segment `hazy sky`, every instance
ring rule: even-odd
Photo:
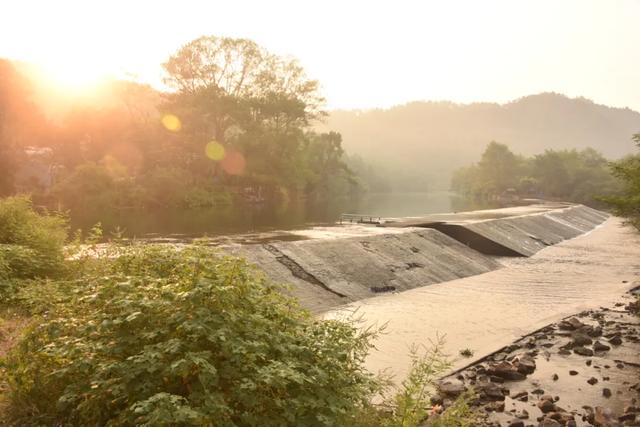
[[[79,80],[102,74],[134,73],[142,81],[159,82],[161,77],[160,64],[181,45],[201,35],[219,35],[251,38],[274,53],[298,57],[312,78],[319,79],[330,108],[356,108],[385,107],[413,100],[494,101],[502,102],[541,91],[556,91],[572,96],[584,96],[600,103],[640,110],[640,0],[512,0],[370,1],[184,0],[112,0],[106,1],[20,0],[3,2],[0,18],[0,57],[43,63],[56,73],[65,73]]]

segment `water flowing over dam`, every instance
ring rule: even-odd
[[[451,214],[441,214],[418,218],[406,218],[387,221],[373,233],[345,237],[316,239],[238,246],[226,250],[243,257],[263,271],[273,281],[291,285],[290,291],[303,306],[318,314],[342,305],[387,293],[394,293],[480,274],[501,268],[502,264],[496,260],[496,256],[530,256],[546,247],[588,232],[606,220],[609,215],[582,205],[546,204],[502,209]]]

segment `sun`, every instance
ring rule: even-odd
[[[46,84],[63,91],[72,93],[81,94],[94,91],[109,78],[109,74],[98,64],[87,61],[72,61],[58,60],[58,61],[42,63],[39,68],[41,78]]]

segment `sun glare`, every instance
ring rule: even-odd
[[[107,80],[108,76],[99,65],[83,62],[83,63],[59,61],[59,62],[42,64],[40,68],[40,73],[44,82],[58,89],[79,94],[95,91],[101,83]]]

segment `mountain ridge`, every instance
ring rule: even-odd
[[[427,175],[433,187],[446,188],[453,170],[476,161],[487,144],[494,140],[508,145],[516,154],[533,155],[549,150],[594,148],[612,160],[634,152],[635,147],[631,140],[632,134],[640,132],[640,113],[629,108],[609,107],[583,97],[572,98],[553,92],[543,93],[525,96],[503,104],[486,102],[460,104],[447,101],[415,101],[385,109],[331,111],[325,123],[318,126],[319,130],[332,130],[342,133],[344,150],[372,163],[387,175],[404,174],[403,183],[408,173],[417,177]]]

